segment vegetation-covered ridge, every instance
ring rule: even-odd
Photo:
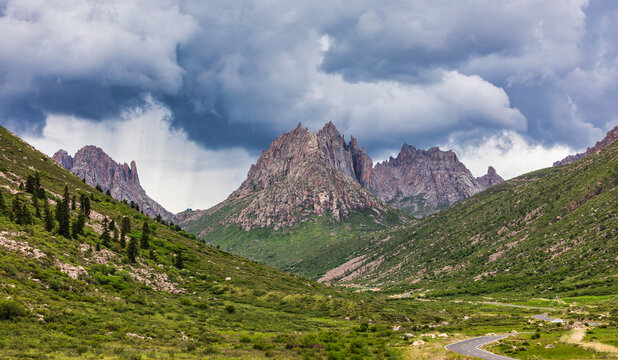
[[[616,294],[618,290],[618,143],[614,143],[598,153],[562,167],[539,170],[508,181],[418,222],[371,235],[369,241],[372,245],[371,250],[351,255],[348,262],[331,273],[330,281],[343,280],[347,282],[386,287],[401,290],[435,289],[434,295],[479,294],[514,291],[569,294]]]
[[[202,357],[247,358],[353,357],[374,358],[397,357],[402,338],[391,330],[393,322],[403,322],[411,313],[364,294],[348,294],[222,251],[198,241],[175,225],[171,226],[148,218],[123,202],[119,202],[92,187],[4,129],[0,129],[0,300],[0,357],[13,358],[133,358]],[[414,321],[430,321],[432,315],[428,312],[416,316]],[[359,325],[373,321],[373,332]]]

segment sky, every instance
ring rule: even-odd
[[[249,168],[273,139],[301,124],[315,131],[331,120],[347,138],[353,134],[376,162],[396,155],[404,142],[422,148],[453,149],[475,176],[483,175],[490,164],[506,179],[546,166],[599,141],[618,121],[618,2],[610,0],[474,0],[464,1],[397,0],[389,1],[167,0],[0,0],[0,123],[49,155],[61,148],[73,153],[86,144],[98,145],[118,162],[136,161],[142,184],[148,194],[174,213],[189,208],[207,208],[225,199],[244,179]]]

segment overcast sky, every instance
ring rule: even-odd
[[[51,156],[60,147],[72,153],[87,143],[100,146],[118,162],[136,160],[143,187],[156,200],[175,213],[186,208],[207,208],[226,198],[244,179],[249,168],[269,142],[301,123],[315,131],[331,120],[347,138],[353,134],[376,161],[396,154],[404,142],[424,149],[436,145],[454,150],[477,177],[492,164],[506,179],[544,166],[599,141],[618,121],[618,1],[555,0],[383,1],[340,1],[86,0],[0,0],[0,123]]]

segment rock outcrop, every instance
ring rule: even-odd
[[[343,138],[331,122],[318,132],[310,132],[300,124],[293,131],[286,133],[270,144],[269,149],[263,152],[255,165],[250,168],[246,180],[224,202],[209,210],[178,214],[175,218],[180,223],[199,219],[205,216],[218,216],[223,212],[228,212],[227,216],[221,216],[216,225],[238,224],[245,230],[269,227],[276,229],[293,225],[321,215],[329,215],[338,220],[343,220],[350,212],[357,210],[370,209],[379,222],[392,208],[379,200],[357,182],[351,153]],[[234,207],[237,211],[228,211]]]
[[[159,204],[148,196],[140,183],[135,161],[132,161],[130,165],[117,163],[101,149],[92,145],[81,148],[72,158],[65,150],[60,150],[53,155],[53,159],[61,165],[86,181],[89,185],[94,186],[100,185],[104,191],[109,191],[112,197],[120,201],[125,200],[129,202],[134,201],[143,213],[151,217],[161,215],[163,219],[169,219],[173,215]]]
[[[221,225],[238,224],[245,230],[269,227],[276,229],[293,225],[327,213],[338,220],[343,220],[350,212],[370,208],[378,222],[392,209],[386,203],[407,211],[418,217],[432,213],[483,190],[489,185],[481,185],[451,151],[442,151],[437,148],[419,150],[405,144],[397,158],[373,166],[373,162],[353,136],[348,144],[330,121],[319,132],[310,132],[300,124],[291,132],[283,134],[262,153],[256,164],[251,167],[243,184],[223,202],[208,210],[188,211],[176,215],[172,221],[185,225],[194,232],[204,236]],[[503,180],[493,171],[486,184],[494,184]]]
[[[576,155],[570,155],[563,159],[559,161],[554,162],[553,165],[554,167],[563,165],[571,163],[580,159],[591,155],[599,151],[605,147],[609,145],[618,140],[618,125],[612,129],[613,130],[608,131],[604,139],[596,143],[593,147],[589,147],[584,153],[574,154]]]
[[[373,169],[370,181],[367,188],[379,198],[418,217],[425,216],[478,193],[484,189],[465,166],[452,151],[443,151],[436,147],[425,150],[421,150],[409,145],[404,144],[398,156],[377,164]]]
[[[492,166],[488,166],[487,174],[477,178],[476,179],[482,190],[484,190],[504,182],[503,178],[497,174],[496,170]]]

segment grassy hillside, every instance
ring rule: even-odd
[[[361,261],[348,265],[339,279],[347,275],[346,282],[380,286],[400,290],[434,289],[433,295],[475,295],[499,292],[517,292],[573,295],[618,293],[618,143],[614,143],[599,153],[566,166],[539,170],[508,181],[416,223],[372,235],[372,249],[354,255],[364,255]]]
[[[432,318],[432,312],[419,313],[372,295],[345,293],[220,250],[195,240],[188,234],[157,222],[92,188],[4,129],[0,127],[0,192],[6,206],[0,208],[0,351],[2,358],[168,358],[239,357],[254,358],[347,357],[382,358],[397,357],[401,337],[391,330],[393,324],[415,314],[417,324]],[[58,234],[60,224],[55,220],[51,231],[45,231],[44,200],[55,213],[61,206],[65,184],[68,188],[70,198],[77,196],[76,209],[70,211],[71,223],[79,217],[81,195],[91,200],[91,213],[82,235],[64,237]],[[142,226],[145,221],[150,229],[149,248],[139,248],[135,263],[131,262],[127,248],[112,239],[106,247],[102,238],[104,218],[120,224],[124,216],[130,219],[132,228],[127,237],[139,243],[143,237]],[[28,177],[38,173],[45,198],[35,201],[43,215],[37,217],[33,196],[25,191]],[[369,319],[373,322],[374,332],[358,326]],[[20,198],[18,206],[13,206],[16,197]]]
[[[295,225],[276,230],[272,226],[245,231],[238,225],[220,225],[224,219],[232,218],[251,201],[251,196],[238,200],[229,200],[197,217],[190,212],[177,215],[176,219],[181,221],[185,230],[197,235],[205,243],[236,254],[294,273],[310,277],[317,277],[333,267],[345,261],[350,254],[366,249],[368,242],[366,235],[407,221],[407,216],[402,212],[392,208],[385,214],[375,212],[369,209],[352,211],[343,221],[336,221],[331,214],[313,216],[308,220]],[[189,217],[196,217],[185,220]]]

